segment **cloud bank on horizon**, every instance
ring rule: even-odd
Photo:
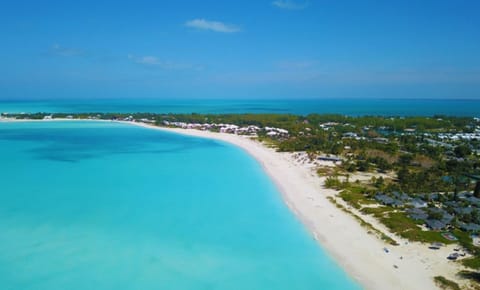
[[[0,98],[33,97],[128,97],[133,95],[148,97],[222,97],[229,98],[256,97],[260,98],[377,97],[480,98],[480,21],[475,12],[480,10],[480,1],[453,2],[449,1],[427,0],[411,3],[398,0],[381,3],[373,0],[328,2],[317,0],[290,0],[240,1],[236,3],[208,2],[188,0],[166,1],[154,4],[141,0],[132,5],[108,0],[99,3],[89,0],[73,4],[47,0],[42,3],[27,1],[31,9],[25,10],[21,4],[10,2],[0,12],[0,35],[2,42],[0,49]]]

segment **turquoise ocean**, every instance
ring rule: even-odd
[[[208,290],[361,289],[318,244],[282,201],[279,193],[257,161],[238,148],[219,141],[190,137],[118,123],[117,122],[40,122],[0,123],[0,290],[29,290],[142,289]]]
[[[15,113],[26,112],[33,113],[37,112],[64,113],[93,112],[114,112],[118,113],[141,112],[164,113],[281,113],[306,115],[312,113],[320,113],[339,114],[355,116],[364,115],[399,116],[424,116],[443,115],[480,117],[480,99],[406,99],[352,98],[348,99],[340,98],[321,98],[323,99],[295,100],[226,100],[214,99],[208,100],[190,99],[175,100],[165,99],[115,99],[93,100],[85,99],[77,100],[71,99],[42,101],[10,100],[0,100],[0,113],[6,112]]]

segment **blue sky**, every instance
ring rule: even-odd
[[[0,10],[0,99],[30,98],[320,98],[337,98],[368,97],[393,98],[480,98],[480,0],[424,0],[420,1],[326,0],[281,0],[205,1],[198,0],[152,1],[22,1],[1,1]]]

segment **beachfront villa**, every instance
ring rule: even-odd
[[[267,136],[274,137],[284,137],[288,136],[288,130],[280,128],[270,127],[261,128],[257,126],[253,125],[244,126],[242,127],[234,124],[230,124],[202,123],[173,122],[172,122],[164,120],[162,123],[166,126],[176,127],[184,129],[210,130],[219,131],[217,132],[224,133],[242,135],[247,135],[256,136],[260,131],[264,131]]]

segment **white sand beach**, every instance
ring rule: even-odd
[[[127,122],[119,121],[119,123],[130,124],[152,129],[205,138],[210,138],[227,142],[240,147],[256,159],[275,183],[280,191],[283,199],[288,206],[304,224],[312,234],[312,236],[350,276],[366,289],[423,289],[439,289],[434,282],[433,277],[439,275],[453,280],[461,266],[445,259],[453,251],[454,245],[446,246],[438,250],[430,250],[426,244],[408,242],[397,237],[394,239],[401,244],[397,246],[389,245],[360,225],[356,219],[335,206],[327,197],[335,195],[336,191],[323,187],[323,179],[318,177],[312,169],[311,165],[301,163],[294,159],[292,153],[280,153],[250,138],[233,134],[219,133],[189,129],[159,127],[143,123]],[[373,218],[367,222],[382,230],[386,227],[376,222]],[[55,119],[45,121],[77,121],[75,120]],[[2,120],[9,122],[17,122],[17,120]]]
[[[336,192],[322,187],[322,180],[307,166],[299,164],[292,158],[292,154],[278,152],[246,137],[232,134],[217,133],[190,129],[165,128],[139,123],[132,123],[144,127],[199,137],[216,139],[230,143],[242,148],[257,160],[276,184],[280,191],[285,202],[310,231],[312,235],[327,252],[345,269],[347,273],[357,281],[366,289],[439,289],[434,282],[433,277],[439,275],[452,279],[458,271],[458,265],[445,259],[453,250],[454,246],[447,246],[439,250],[429,250],[428,245],[417,243],[409,243],[405,240],[395,239],[402,243],[398,246],[391,246],[378,238],[360,225],[353,217],[339,209],[326,198]],[[388,253],[383,249],[388,248]]]

